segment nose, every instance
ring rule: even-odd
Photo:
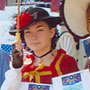
[[[32,40],[36,40],[38,38],[37,33],[32,33],[31,36]]]

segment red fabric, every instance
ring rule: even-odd
[[[51,2],[51,0],[42,0],[45,2]]]
[[[28,12],[24,12],[19,16],[20,20],[20,24],[19,25],[20,29],[22,29],[28,25],[29,25],[32,19],[32,17]],[[17,16],[15,22],[16,20],[16,27],[17,29],[18,20],[17,22],[18,17]]]
[[[66,55],[63,57],[63,59],[60,64],[60,67],[63,74],[71,73],[74,72],[79,71],[77,64],[77,63],[73,57]]]
[[[77,71],[79,70],[76,62],[74,58],[67,55],[66,55],[64,50],[60,49],[59,51],[58,49],[58,52],[56,56],[50,66],[51,67],[46,66],[41,70],[37,71],[39,72],[46,71],[51,71],[52,73],[52,75],[48,75],[40,76],[40,83],[45,83],[49,84],[53,83],[51,82],[51,78],[54,77],[58,76],[58,74],[56,70],[55,65],[61,54],[64,53],[65,55],[62,59],[60,63],[60,67],[62,74],[66,74]],[[27,71],[28,72],[35,70],[36,67],[37,69],[37,66],[35,66],[32,68],[29,66],[28,65],[26,69],[25,67],[22,71],[23,71],[22,74]],[[27,82],[29,82],[29,78],[25,79],[22,79],[22,81]],[[35,78],[31,81],[35,82]],[[27,69],[28,68],[30,69]]]
[[[61,0],[51,0],[51,11],[54,12],[58,12],[59,11],[60,1]]]
[[[5,0],[0,0],[0,10],[4,10],[5,6]]]

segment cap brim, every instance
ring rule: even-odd
[[[45,17],[38,20],[34,21],[27,26],[21,29],[20,32],[24,31],[24,30],[32,25],[33,25],[39,22],[40,21],[48,21],[46,22],[50,21],[53,26],[57,26],[56,25],[61,23],[62,22],[62,18],[60,17],[55,17],[47,16],[49,17]],[[8,32],[12,35],[16,35],[14,34],[18,31],[16,30],[10,30],[10,32]]]
[[[84,1],[80,0],[63,0],[62,7],[62,16],[65,24],[68,30],[74,35],[75,35],[80,38],[84,38],[88,36],[89,36],[89,32],[87,31],[86,16],[86,10],[88,6],[88,5],[90,2],[89,0],[82,0]]]

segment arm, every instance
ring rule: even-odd
[[[70,73],[74,72],[79,71],[78,65],[76,60],[75,60],[72,56],[69,63],[69,68],[68,69],[69,73]]]
[[[61,69],[61,71],[64,73],[62,74],[66,74],[74,72],[79,71],[79,70],[76,60],[72,57],[68,55],[66,55],[62,58],[64,59],[62,60],[60,65]]]
[[[7,53],[0,49],[0,89],[2,85],[4,80],[5,80],[5,72],[10,69],[9,65],[10,59],[10,57]]]
[[[88,67],[90,72],[90,58],[89,58],[86,63],[85,68],[86,70]]]
[[[21,83],[21,68],[16,69],[12,67],[12,62],[10,62],[10,70],[8,70],[5,74],[5,78],[6,78],[1,88],[1,90],[19,90],[19,87]]]
[[[23,65],[23,55],[20,55],[20,52],[16,49],[15,45],[13,46],[12,55],[13,59],[11,60],[10,65],[10,70],[7,71],[5,75],[6,78],[1,88],[1,90],[19,90],[19,87],[21,83],[21,69]]]

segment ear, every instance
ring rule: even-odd
[[[53,38],[55,34],[56,30],[56,28],[51,28],[51,38]]]

